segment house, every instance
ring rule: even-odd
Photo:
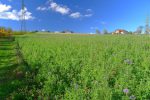
[[[123,34],[121,35],[126,34],[128,34],[128,31],[121,29],[116,29],[118,30],[114,30],[116,31],[112,33],[113,35],[118,34]]]

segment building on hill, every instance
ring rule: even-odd
[[[116,31],[112,33],[113,35],[118,34],[123,34],[121,35],[126,34],[128,34],[128,31],[121,29],[116,29],[118,30],[114,30]]]

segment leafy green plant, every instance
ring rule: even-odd
[[[150,70],[150,49],[150,41],[149,37],[145,36],[133,36],[129,35],[123,36],[113,36],[105,35],[101,36],[95,35],[59,35],[55,34],[47,35],[37,35],[32,35],[25,37],[27,38],[21,37],[17,38],[21,47],[21,51],[26,61],[29,65],[36,73],[34,79],[39,87],[35,87],[38,91],[38,97],[41,98],[59,100],[59,99],[70,100],[106,100],[110,100],[133,99],[146,99],[150,98],[149,91],[150,93],[150,79],[149,77],[150,73],[149,68]]]

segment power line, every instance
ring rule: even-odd
[[[26,20],[25,16],[26,12],[24,1],[25,0],[22,0],[21,15],[21,20],[20,18],[21,22],[21,31],[22,33],[26,33],[26,21],[24,20]]]

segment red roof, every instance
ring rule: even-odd
[[[119,33],[124,32],[126,32],[126,30],[120,29],[119,29],[114,32],[119,31]]]

